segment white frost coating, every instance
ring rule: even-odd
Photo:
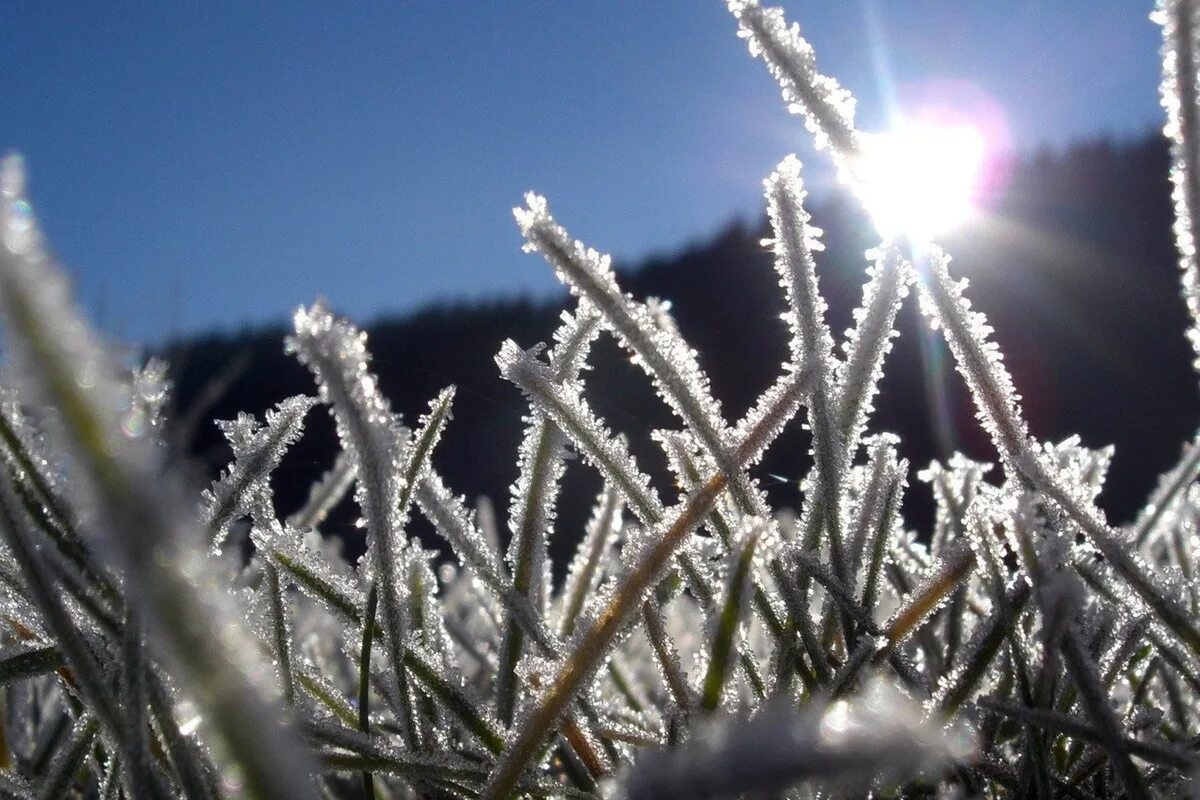
[[[795,155],[788,155],[764,182],[768,213],[775,237],[771,243],[775,257],[774,266],[789,307],[783,316],[789,328],[790,368],[799,369],[812,357],[816,392],[826,392],[829,385],[828,376],[838,367],[833,352],[833,340],[825,320],[828,305],[819,290],[814,253],[824,249],[820,239],[821,231],[810,224],[810,217],[803,204],[806,194],[801,178],[801,164]]]
[[[561,382],[577,380],[583,370],[587,368],[586,362],[590,352],[591,346],[599,334],[602,317],[592,303],[586,299],[580,298],[574,314],[564,311],[560,318],[562,323],[553,334],[554,345],[550,352],[549,359],[556,380]]]
[[[405,572],[409,580],[409,595],[412,603],[415,640],[448,673],[453,667],[451,640],[441,615],[437,581],[431,564],[437,553],[414,545],[405,550],[406,565]]]
[[[737,425],[733,433],[734,451],[744,464],[753,464],[757,462],[782,431],[785,425],[792,419],[812,390],[814,374],[806,367],[801,370],[787,370],[759,397],[754,406]]]
[[[611,484],[619,490],[632,511],[642,520],[660,520],[664,513],[660,500],[652,488],[648,477],[643,473],[620,439],[614,436],[603,422],[597,418],[574,386],[555,383],[551,369],[537,358],[537,350],[525,351],[507,339],[495,359],[502,376],[517,386],[535,406],[556,423],[571,440],[585,460],[599,470]]]
[[[855,325],[844,345],[845,358],[839,364],[836,376],[836,390],[838,422],[847,450],[847,461],[853,460],[868,417],[873,409],[873,402],[883,370],[884,359],[892,347],[892,340],[899,335],[895,328],[897,314],[914,278],[913,270],[894,244],[867,253],[872,262],[867,271],[868,281],[864,286],[862,304],[852,312]]]
[[[738,36],[746,40],[752,56],[763,58],[780,87],[790,112],[804,116],[806,126],[813,135],[817,148],[830,150],[844,175],[852,166],[849,162],[859,154],[858,134],[854,127],[855,99],[836,80],[817,71],[813,47],[802,37],[798,23],[788,26],[781,8],[764,8],[755,0],[729,0],[728,7],[739,23]]]
[[[1200,435],[1185,444],[1180,460],[1171,470],[1161,476],[1155,489],[1148,501],[1143,507],[1130,533],[1135,543],[1140,547],[1154,540],[1155,534],[1161,523],[1166,522],[1168,527],[1171,521],[1171,513],[1181,501],[1188,487],[1193,485],[1200,473]]]
[[[285,347],[314,373],[322,401],[330,405],[344,450],[351,454],[359,478],[356,488],[356,498],[362,510],[365,525],[383,545],[386,578],[394,572],[392,565],[402,549],[401,531],[397,530],[395,514],[401,490],[400,467],[406,432],[378,389],[376,377],[370,371],[364,335],[348,322],[334,317],[321,301],[308,309],[300,308],[294,316],[295,334],[286,338]]]
[[[518,478],[512,486],[509,512],[510,544],[507,555],[516,590],[524,595],[533,606],[540,608],[549,594],[541,577],[544,571],[546,550],[553,525],[559,487],[567,459],[566,438],[559,427],[534,403],[518,453]],[[556,346],[550,353],[550,373],[555,383],[570,386],[578,393],[582,388],[578,381],[579,373],[585,362],[591,345],[599,331],[600,316],[586,299],[581,301],[577,315],[563,314],[563,323],[555,333]]]
[[[1071,560],[1073,531],[1062,531],[1062,520],[1056,509],[1049,509],[1040,495],[1025,491],[1018,497],[1012,523],[1013,547],[1021,557],[1043,613],[1043,637],[1055,643],[1082,608],[1085,600],[1085,594],[1078,577],[1067,568]]]
[[[202,494],[201,520],[208,526],[214,554],[219,553],[227,535],[231,522],[237,517],[253,513],[260,518],[273,516],[270,475],[278,466],[288,448],[300,438],[306,413],[317,403],[313,397],[295,396],[282,401],[266,413],[265,423],[261,424],[251,415],[243,413],[233,420],[216,422],[230,444],[234,459],[220,479]]]
[[[862,593],[890,549],[887,534],[892,522],[889,515],[898,503],[893,503],[893,483],[900,468],[896,453],[897,437],[890,434],[880,434],[868,440],[868,457],[862,490],[848,545],[848,555],[852,572],[858,578],[850,585]],[[871,597],[864,596],[864,604],[869,608],[874,604],[873,592]]]
[[[356,494],[367,530],[371,572],[379,582],[381,615],[392,664],[402,664],[408,624],[408,583],[403,573],[405,541],[404,532],[413,491],[428,467],[428,457],[448,417],[452,390],[445,390],[432,402],[430,414],[422,420],[425,428],[410,438],[378,388],[376,376],[370,372],[364,334],[346,321],[333,316],[320,301],[309,309],[299,308],[294,317],[295,333],[287,338],[284,346],[314,373],[322,400],[330,405],[344,450],[353,453],[359,477]],[[403,670],[394,672],[401,695],[406,692]]]
[[[1078,488],[1080,500],[1090,504],[1094,502],[1103,488],[1104,481],[1114,453],[1114,448],[1110,445],[1103,448],[1093,449],[1082,446],[1079,435],[1071,435],[1059,443],[1043,442],[1040,446],[1040,455],[1043,462],[1051,473],[1065,479],[1069,484]]]
[[[497,593],[503,593],[508,585],[508,579],[497,570],[499,560],[491,545],[476,525],[473,513],[467,508],[463,498],[453,495],[437,472],[431,471],[417,488],[416,500],[423,513],[434,525],[436,531],[445,538],[462,564],[470,568],[483,583]]]
[[[946,603],[950,596],[948,591],[937,592],[938,587],[945,587],[960,579],[964,572],[970,569],[975,555],[965,541],[951,544],[940,557],[930,567],[916,588],[905,598],[901,606],[893,613],[884,627],[890,629],[903,620],[909,620],[909,628],[915,628],[923,620],[935,613]],[[925,601],[930,595],[937,598],[933,604]]]
[[[931,551],[936,554],[950,542],[966,535],[964,524],[967,509],[973,502],[983,477],[993,465],[973,461],[956,452],[945,466],[936,461],[917,474],[918,479],[931,485],[936,503],[935,525],[931,543]]]
[[[586,599],[595,593],[603,576],[604,558],[616,545],[621,533],[622,523],[621,514],[623,507],[620,495],[613,487],[606,485],[598,497],[584,536],[580,542],[568,570],[562,593],[562,604],[559,612],[558,632],[561,637],[569,637],[574,633],[577,620]]]
[[[852,578],[842,539],[840,495],[846,468],[846,446],[841,428],[837,423],[837,403],[833,391],[833,378],[838,366],[833,355],[833,341],[825,320],[826,304],[819,290],[813,251],[820,248],[818,231],[809,225],[809,216],[802,206],[805,194],[800,176],[800,162],[793,156],[788,156],[764,182],[770,220],[774,233],[775,268],[787,298],[789,311],[785,314],[791,334],[791,368],[800,369],[805,363],[812,372],[812,387],[808,415],[812,436],[814,468],[807,481],[814,489],[805,508],[806,528],[822,525],[829,534],[829,544],[835,573],[844,584]]]
[[[1200,106],[1198,102],[1200,66],[1200,7],[1192,0],[1160,0],[1152,18],[1163,27],[1161,102],[1168,116],[1164,133],[1170,141],[1172,163],[1170,173],[1173,189],[1172,196],[1175,209],[1174,230],[1182,281],[1182,292],[1192,321],[1186,334],[1196,355],[1193,366],[1200,371],[1200,266],[1197,261],[1197,248],[1200,244],[1200,156]]]
[[[949,256],[935,247],[930,247],[925,265],[921,264],[923,280],[919,281],[921,308],[934,329],[941,329],[976,403],[978,417],[1009,468],[1016,467],[1028,456],[1030,447],[1027,428],[1019,407],[1019,399],[997,344],[989,339],[992,329],[983,314],[972,310],[970,301],[963,295],[967,280],[953,281],[948,270]]]
[[[304,543],[301,532],[273,520],[265,520],[251,528],[250,538],[258,552],[275,564],[278,569],[285,572],[299,588],[338,617],[352,623],[365,604],[366,594],[362,589],[360,580],[350,566],[340,559],[330,560]]]
[[[726,444],[726,428],[719,403],[712,396],[707,376],[700,368],[695,352],[678,334],[673,325],[661,325],[662,305],[652,308],[637,302],[620,290],[611,267],[611,258],[573,239],[550,215],[545,198],[530,192],[526,197],[526,207],[513,209],[528,251],[541,253],[555,270],[558,277],[578,296],[589,300],[603,317],[607,327],[633,356],[633,362],[645,371],[668,406],[688,425],[711,455],[729,471],[736,492],[749,493],[742,471],[735,469]]]

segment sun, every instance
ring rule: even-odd
[[[959,226],[974,214],[983,176],[987,147],[982,131],[967,122],[942,123],[911,121],[897,124],[891,131],[866,136],[854,171],[859,194],[879,233],[886,238],[904,236],[914,241],[928,241]]]

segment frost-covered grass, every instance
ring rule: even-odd
[[[1189,793],[1200,754],[1200,586],[1194,573],[1200,508],[1200,442],[1191,442],[1132,524],[1113,526],[1095,506],[1113,451],[1035,440],[988,326],[937,246],[885,240],[867,256],[862,304],[844,341],[830,333],[819,288],[819,232],[808,223],[799,161],[789,155],[764,182],[776,270],[786,300],[790,355],[745,419],[727,419],[694,355],[662,306],[625,295],[604,255],[572,239],[536,194],[514,213],[529,250],[544,256],[578,301],[545,348],[498,342],[497,367],[530,404],[503,536],[488,513],[474,513],[434,469],[437,441],[451,418],[452,386],[431,400],[428,414],[407,426],[378,390],[363,333],[319,304],[298,311],[285,346],[312,372],[318,396],[285,398],[261,421],[247,415],[222,424],[235,460],[200,494],[164,467],[165,365],[154,362],[130,374],[75,310],[26,200],[22,162],[10,156],[0,174],[0,300],[6,337],[0,404],[0,687],[0,795],[130,797],[807,797],[812,796],[1171,797]],[[897,438],[869,426],[897,312],[913,287],[930,325],[946,338],[1002,462],[996,467],[957,457],[912,474]],[[852,189],[860,182],[852,97],[817,69],[811,48],[780,14],[749,0],[728,0],[740,30]],[[1195,0],[1163,0],[1164,80],[1185,298],[1195,320],[1200,310],[1195,244],[1200,194],[1197,13]],[[616,336],[677,416],[680,428],[655,432],[677,484],[657,487],[589,402],[588,349],[598,335]],[[343,451],[302,510],[280,521],[272,504],[272,474],[317,404],[333,413]],[[546,558],[558,494],[569,451],[605,482],[562,586]],[[787,423],[810,426],[814,467],[796,494],[799,511],[770,508],[750,469]],[[370,547],[355,565],[319,533],[325,516],[352,488]],[[913,477],[938,503],[933,530],[907,530],[898,510]],[[405,530],[413,513],[428,517],[458,561],[439,565]],[[1200,353],[1200,324],[1188,333]]]

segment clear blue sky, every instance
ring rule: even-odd
[[[0,7],[0,148],[25,152],[39,215],[88,308],[111,333],[150,341],[175,333],[282,319],[319,294],[361,321],[438,299],[475,298],[516,291],[552,292],[555,280],[541,261],[522,252],[509,211],[526,189],[537,188],[574,233],[628,261],[703,238],[730,218],[761,213],[760,180],[787,152],[809,153],[801,124],[787,115],[761,62],[751,60],[720,0],[398,0],[346,3],[305,2],[93,3],[10,0]],[[889,81],[901,91],[946,81],[971,84],[1002,107],[1018,150],[1103,134],[1131,138],[1157,127],[1158,29],[1146,20],[1151,4],[1138,0],[791,0],[783,4],[817,47],[820,66],[859,95],[859,120],[866,129],[880,124]]]

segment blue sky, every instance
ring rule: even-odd
[[[398,0],[352,3],[76,3],[11,0],[0,7],[0,148],[22,150],[29,164],[33,198],[53,245],[75,276],[80,297],[105,329],[128,339],[155,341],[171,334],[281,320],[319,294],[359,321],[441,300],[556,290],[548,267],[521,251],[510,210],[531,187],[547,195],[555,214],[577,235],[627,261],[706,237],[730,218],[759,215],[761,178],[788,152],[812,162],[803,126],[786,114],[762,63],[750,59],[722,2],[715,0],[502,0]],[[1127,139],[1158,127],[1158,31],[1147,19],[1150,4],[1131,0],[839,0],[782,3],[817,48],[819,64],[859,95],[859,123],[868,130],[884,123],[889,97],[927,96],[939,86],[966,86],[1002,112],[1014,147],[1021,151],[1104,134]]]

